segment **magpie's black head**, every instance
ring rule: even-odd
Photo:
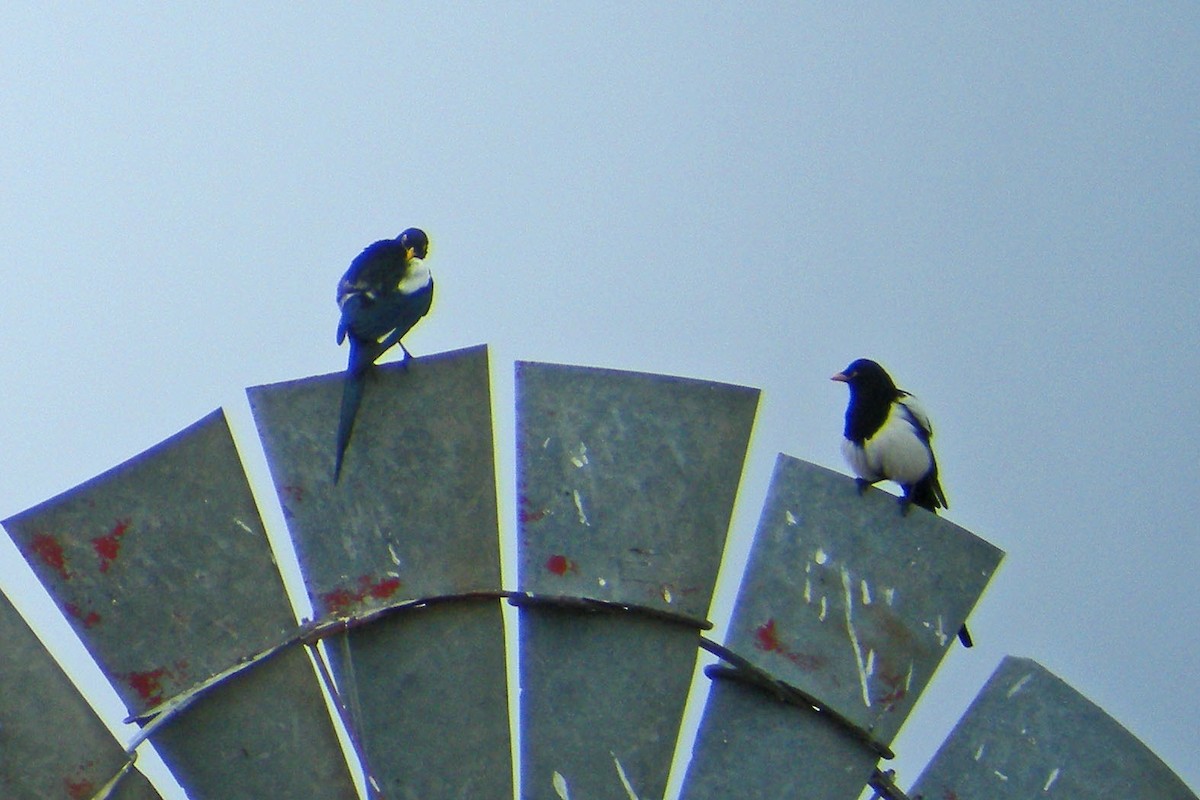
[[[428,253],[429,245],[429,241],[425,232],[417,228],[409,228],[402,232],[398,238],[402,246],[411,251],[411,256],[420,259],[424,259]]]
[[[831,380],[847,383],[853,393],[860,391],[866,394],[876,394],[892,396],[898,393],[898,389],[892,379],[880,364],[868,359],[856,359],[843,372],[833,375]]]

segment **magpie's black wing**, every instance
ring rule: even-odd
[[[375,337],[378,342],[380,354],[398,342],[430,309],[433,296],[433,284],[431,282],[419,290],[408,294],[396,292],[379,301],[377,305],[384,306],[380,317],[385,320],[379,323],[377,328],[371,330],[386,329]]]
[[[914,485],[909,495],[913,503],[936,514],[938,508],[948,508],[948,502],[938,476],[938,468],[931,441],[933,433],[932,425],[927,414],[912,395],[904,391],[896,402],[915,432],[922,440],[929,451],[931,466],[929,473]]]
[[[383,240],[370,245],[353,262],[339,283],[337,297],[341,312],[337,333],[339,344],[349,336],[350,353],[339,419],[334,474],[335,483],[339,478],[343,460],[363,394],[366,372],[379,356],[396,343],[428,312],[432,301],[433,284],[428,272],[418,261],[409,258],[409,249],[396,240]]]
[[[395,292],[408,267],[407,249],[396,240],[380,240],[365,248],[353,261],[338,285],[337,302],[342,311],[337,333],[337,342],[341,344],[348,332],[352,332],[361,339],[376,339],[389,331],[393,326],[384,327],[387,323],[388,306],[378,306],[379,301]]]

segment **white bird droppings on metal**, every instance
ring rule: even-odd
[[[580,524],[586,526],[590,527],[590,523],[584,510],[582,498],[578,490],[573,490],[573,499],[577,512]]]
[[[589,461],[587,455],[587,448],[585,443],[580,442],[578,448],[570,455],[570,459],[573,465],[577,468],[581,468],[588,465]]]
[[[857,633],[854,627],[852,616],[853,596],[851,576],[844,566],[841,570],[841,575],[844,593],[846,629],[854,655],[864,704],[869,708],[871,705],[867,666],[864,660]]]
[[[566,779],[561,773],[554,771],[552,775],[552,784],[556,793],[561,800],[570,800],[570,795],[568,785]]]
[[[616,755],[610,751],[619,778],[629,800],[639,800],[638,796],[633,788],[623,767]]]
[[[1017,694],[1032,678],[1032,673],[1028,673],[1015,683],[1008,691],[1006,697],[1011,698]]]

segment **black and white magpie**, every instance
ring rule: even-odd
[[[932,427],[928,417],[912,395],[898,387],[881,365],[868,359],[858,359],[831,379],[848,384],[850,396],[846,411],[842,452],[857,477],[860,492],[870,485],[883,480],[899,483],[904,493],[900,501],[905,514],[912,503],[935,513],[938,508],[949,508],[938,478],[937,464],[931,447]]]
[[[374,242],[355,258],[337,286],[337,299],[341,314],[337,330],[337,343],[349,339],[350,350],[338,427],[334,477],[337,481],[363,393],[366,373],[378,358],[394,345],[399,344],[407,360],[412,357],[400,339],[429,311],[433,295],[432,275],[424,262],[429,250],[429,239],[421,229],[409,228],[394,239]]]
[[[938,477],[938,468],[931,444],[933,428],[927,415],[911,394],[899,388],[881,365],[869,359],[857,359],[841,372],[832,376],[832,380],[847,383],[850,393],[845,418],[842,452],[855,474],[860,494],[876,481],[889,480],[898,483],[904,491],[900,501],[903,514],[914,504],[936,514],[938,508],[948,508],[948,502]],[[964,646],[971,647],[973,643],[965,624],[957,635]]]

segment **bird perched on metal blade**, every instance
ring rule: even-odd
[[[915,504],[932,512],[949,506],[938,479],[937,464],[931,447],[932,427],[927,416],[911,394],[898,388],[882,366],[868,359],[858,359],[831,379],[848,384],[850,396],[846,411],[842,452],[857,476],[860,492],[868,486],[885,479],[899,483],[904,493],[900,500],[902,509],[906,514],[910,504]]]
[[[948,502],[938,477],[938,468],[931,444],[933,428],[927,415],[911,394],[899,388],[881,365],[869,359],[857,359],[831,379],[848,384],[850,395],[846,411],[842,452],[855,474],[860,494],[868,486],[883,480],[899,483],[903,492],[900,502],[902,513],[907,514],[910,505],[916,505],[934,513],[940,508],[948,508]],[[965,647],[973,646],[965,625],[958,634]]]
[[[348,338],[350,350],[339,420],[334,476],[337,481],[363,393],[366,373],[378,358],[394,345],[399,344],[406,360],[412,357],[400,339],[430,310],[433,294],[433,282],[429,269],[423,262],[429,251],[429,239],[421,229],[409,228],[394,239],[374,242],[355,258],[338,284],[337,299],[342,314],[336,331],[339,345]]]

